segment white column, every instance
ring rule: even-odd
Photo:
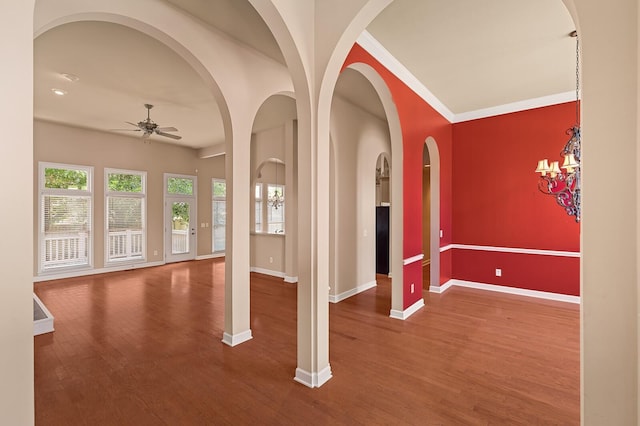
[[[249,216],[251,195],[250,184],[250,167],[251,125],[247,123],[234,123],[231,142],[227,138],[227,146],[225,160],[225,171],[227,186],[227,218],[225,260],[225,320],[223,337],[222,341],[229,346],[234,346],[251,339],[252,335],[250,327],[250,223]]]
[[[4,245],[0,257],[0,266],[3,272],[0,287],[0,335],[2,339],[0,356],[0,423],[10,425],[29,425],[34,423],[33,289],[33,211],[33,48],[33,22],[34,0],[2,3],[0,17],[0,53],[2,57],[2,77],[0,87],[3,95],[0,101],[0,125],[4,132],[0,147],[0,158],[4,159],[0,174],[3,184],[0,193],[5,206],[13,206],[19,214],[12,215],[10,220],[0,221],[0,228],[3,239],[12,243]],[[10,182],[20,182],[20,188],[16,189]]]

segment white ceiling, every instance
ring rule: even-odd
[[[561,0],[486,0],[481,2],[466,0],[396,0],[366,29],[454,114],[575,90],[575,41],[566,35],[575,28]],[[120,25],[92,21],[67,24],[48,31],[34,41],[34,117],[41,119],[106,131],[113,129],[136,129],[124,122],[138,122],[146,117],[145,103],[154,104],[150,118],[161,126],[175,126],[183,139],[174,143],[195,148],[201,148],[222,142],[224,138],[220,114],[213,96],[190,66],[165,45],[139,32]],[[247,0],[164,0],[182,12],[191,14],[206,24],[282,63],[282,55],[266,25]],[[384,113],[372,87],[357,72],[349,71],[340,78],[336,89],[339,95],[381,117]],[[295,113],[294,101],[278,96],[262,107],[255,128],[268,128],[276,121]],[[78,82],[68,82],[60,73],[70,73],[79,77]],[[55,96],[51,91],[52,87],[68,91],[66,96]],[[123,135],[139,137],[140,132],[120,131]],[[153,135],[153,140],[171,143],[175,141]]]

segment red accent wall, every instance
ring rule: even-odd
[[[437,144],[440,156],[440,219],[445,238],[441,239],[441,247],[451,243],[452,227],[452,208],[451,204],[452,186],[451,175],[452,153],[452,127],[450,123],[361,47],[355,44],[345,61],[343,69],[354,63],[365,63],[376,70],[386,83],[392,95],[398,111],[403,141],[403,184],[404,210],[403,257],[406,259],[422,253],[422,189],[423,151],[427,137],[432,136]],[[421,266],[408,265],[403,269],[404,309],[408,308],[422,297],[421,291],[410,292],[410,287],[413,282],[418,289],[422,285],[422,268],[419,261],[415,263]],[[450,265],[442,264],[450,259],[446,255],[441,258],[441,271],[449,271]]]
[[[348,55],[343,68],[355,63],[367,64],[377,71],[387,84],[397,108],[402,131],[403,145],[404,212],[403,255],[405,259],[422,253],[422,155],[426,138],[430,136],[436,140],[440,156],[440,219],[444,237],[440,239],[440,247],[455,243],[459,244],[567,251],[579,251],[579,225],[558,206],[553,198],[540,193],[537,188],[538,177],[534,170],[539,159],[545,158],[561,160],[559,153],[568,139],[565,131],[575,124],[575,106],[573,102],[454,124],[450,123],[356,43]],[[579,296],[579,258],[451,249],[440,254],[440,284],[456,279]],[[413,282],[418,289],[422,280],[422,268],[416,264],[404,266],[404,310],[414,304],[421,296],[419,290],[411,294],[410,287]],[[495,268],[502,268],[502,277],[495,277]]]
[[[452,210],[454,243],[459,244],[567,251],[579,251],[580,227],[572,216],[568,216],[552,197],[543,194],[537,189],[538,175],[534,172],[538,159],[561,160],[560,153],[569,136],[564,132],[575,124],[575,102],[561,104],[461,123],[453,124],[453,191]],[[454,249],[452,255],[452,278],[574,295],[579,295],[579,259],[575,258],[512,254]],[[495,268],[502,268],[502,278],[495,277]]]

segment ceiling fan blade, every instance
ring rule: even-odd
[[[156,131],[156,135],[157,133],[158,135],[170,138],[177,140],[179,140],[183,137],[180,136],[167,133],[162,132],[160,131]]]
[[[159,132],[176,132],[179,130],[174,127],[159,127],[155,129]]]
[[[134,131],[138,132],[136,131],[141,131],[141,129],[109,129],[109,131]]]
[[[138,128],[140,127],[139,125],[131,122],[126,121],[126,123]]]

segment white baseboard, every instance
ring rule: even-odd
[[[411,316],[414,313],[425,306],[424,299],[421,298],[411,306],[403,311],[394,310],[392,309],[390,313],[390,317],[396,319],[405,320]]]
[[[279,278],[285,278],[285,274],[283,272],[270,270],[262,268],[256,267],[251,267],[249,272],[254,272]]]
[[[297,283],[298,281],[298,277],[296,276],[289,276],[285,275],[284,277],[284,281],[288,283]]]
[[[54,317],[51,313],[37,296],[34,292],[33,299],[42,310],[45,314],[46,318],[38,320],[34,320],[34,336],[47,333],[54,331]]]
[[[115,265],[101,268],[96,268],[77,270],[73,270],[57,273],[46,273],[39,275],[33,277],[33,282],[40,282],[59,279],[70,278],[100,274],[114,272],[136,269],[152,267],[164,265],[165,261],[157,261],[155,262],[133,263]]]
[[[429,292],[436,293],[442,293],[444,292],[453,285],[451,280],[447,281],[447,282],[440,286],[438,286],[431,284],[429,288]]]
[[[357,294],[373,288],[377,286],[377,282],[375,280],[368,283],[359,286],[355,288],[342,293],[338,295],[329,295],[329,302],[333,303],[337,303]]]
[[[576,296],[526,289],[489,284],[460,280],[452,279],[439,288],[441,289],[440,294],[452,286],[456,286],[483,290],[530,297],[564,302],[578,304],[582,303],[580,296]]]
[[[221,253],[215,253],[204,255],[202,255],[196,256],[195,260],[203,260],[210,259],[226,257],[224,252],[219,252]]]
[[[250,329],[240,333],[233,335],[227,333],[223,333],[223,337],[222,342],[227,345],[233,347],[252,339],[252,332]]]
[[[324,368],[324,369],[317,373],[311,373],[296,367],[296,374],[294,380],[306,386],[311,388],[320,387],[330,379],[332,378],[332,375],[330,365]]]

